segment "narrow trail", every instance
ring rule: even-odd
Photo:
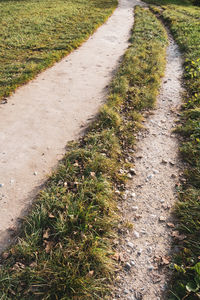
[[[125,218],[133,222],[134,226],[133,232],[127,234],[125,242],[123,236],[121,237],[119,249],[125,261],[125,267],[119,277],[119,283],[117,284],[115,298],[130,300],[163,300],[169,271],[166,267],[160,265],[168,265],[172,239],[171,235],[175,228],[173,228],[173,218],[171,214],[171,208],[174,204],[177,197],[175,187],[177,181],[181,170],[181,164],[178,158],[178,142],[175,135],[172,132],[177,117],[178,109],[181,103],[181,94],[183,90],[181,86],[182,68],[182,62],[180,53],[177,46],[170,36],[169,38],[170,44],[167,51],[167,62],[165,75],[157,102],[157,109],[150,115],[145,124],[145,130],[138,135],[138,139],[137,148],[134,155],[136,175],[127,188],[125,196],[126,199],[122,205],[122,211]]]
[[[14,229],[18,218],[24,215],[25,211],[29,207],[39,188],[45,181],[48,175],[65,153],[65,146],[68,141],[78,138],[86,127],[89,119],[97,113],[100,106],[105,99],[106,92],[105,88],[109,83],[120,59],[128,45],[128,41],[133,22],[133,7],[140,2],[135,0],[120,0],[118,8],[105,24],[78,49],[51,68],[41,74],[34,80],[17,90],[14,95],[10,97],[7,104],[0,106],[0,252],[9,244],[9,229]]]

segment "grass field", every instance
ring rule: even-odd
[[[107,103],[102,107],[97,119],[90,127],[86,135],[78,142],[68,146],[68,151],[60,166],[50,179],[46,187],[41,193],[30,214],[24,222],[18,243],[3,253],[1,260],[0,277],[0,299],[6,300],[11,299],[53,299],[65,300],[80,299],[106,299],[109,293],[116,262],[113,258],[115,253],[112,243],[115,233],[120,227],[116,205],[120,197],[116,192],[117,188],[122,194],[131,163],[124,162],[128,152],[134,145],[134,135],[140,126],[142,118],[141,112],[154,106],[165,64],[165,51],[167,43],[167,36],[161,24],[152,13],[147,10],[137,7],[134,26],[131,39],[131,47],[127,50],[122,63],[110,87]],[[120,173],[120,169],[124,169],[124,174]]]
[[[91,1],[85,0],[53,0],[1,0],[0,3],[0,99],[7,96],[16,89],[16,87],[26,82],[31,79],[42,70],[53,64],[71,51],[79,46],[95,29],[107,19],[117,5],[117,0],[95,0]]]
[[[184,161],[188,164],[185,170],[185,177],[186,181],[179,189],[179,201],[176,206],[176,215],[178,216],[179,228],[182,233],[188,237],[179,245],[181,250],[175,258],[175,269],[171,295],[169,299],[181,299],[194,300],[200,298],[200,7],[194,6],[188,1],[170,1],[166,0],[162,1],[156,0],[154,1],[147,1],[162,6],[162,10],[153,8],[155,12],[157,10],[169,27],[183,54],[184,60],[184,81],[187,93],[184,97],[184,102],[181,119],[181,123],[177,130],[182,135],[181,142],[180,152]]]

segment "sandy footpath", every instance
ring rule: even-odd
[[[89,119],[97,113],[100,106],[105,99],[106,87],[109,83],[120,59],[128,45],[128,41],[133,21],[133,6],[139,3],[135,0],[120,0],[118,8],[105,24],[78,49],[46,71],[28,84],[20,88],[8,99],[8,103],[0,105],[0,251],[9,244],[9,228],[15,226],[18,217],[22,216],[25,210],[31,203],[41,185],[50,173],[52,169],[62,157],[65,151],[65,145],[69,141],[77,138],[86,126]]]

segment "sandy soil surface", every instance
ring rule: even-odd
[[[105,99],[106,92],[105,88],[109,83],[120,59],[128,45],[129,34],[133,23],[133,6],[139,3],[135,0],[120,0],[118,8],[105,24],[99,28],[93,36],[77,50],[49,69],[28,84],[18,89],[15,94],[8,99],[8,103],[0,106],[0,251],[9,244],[9,229],[13,229],[18,218],[22,216],[27,207],[29,207],[39,188],[45,181],[52,169],[62,157],[65,151],[65,145],[70,140],[76,139],[87,124],[89,119],[97,113],[100,106]]]
[[[157,108],[149,117],[146,122],[144,131],[139,133],[138,138],[137,148],[134,155],[136,175],[127,188],[125,195],[125,200],[122,206],[124,218],[130,220],[134,225],[133,232],[129,233],[125,236],[121,235],[118,249],[124,261],[124,268],[118,277],[119,282],[116,287],[114,299],[139,300],[160,300],[165,298],[165,291],[169,270],[167,267],[170,263],[169,255],[171,250],[172,235],[178,235],[174,225],[174,220],[171,214],[171,209],[177,197],[175,186],[179,179],[179,175],[181,171],[181,164],[178,157],[178,141],[172,131],[175,125],[175,121],[181,101],[181,92],[183,91],[181,85],[182,67],[182,63],[179,51],[173,40],[170,37],[170,44],[167,51],[167,60],[166,73],[163,79],[161,91],[157,103]],[[172,251],[176,251],[175,247]]]

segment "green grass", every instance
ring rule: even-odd
[[[186,240],[179,245],[181,250],[179,254],[175,256],[175,269],[172,287],[172,294],[169,299],[186,299],[194,300],[200,298],[200,17],[200,8],[191,4],[191,2],[177,1],[170,1],[164,0],[162,1],[157,0],[149,2],[162,5],[162,10],[154,8],[162,17],[170,29],[183,54],[184,60],[184,79],[185,87],[187,92],[184,96],[184,101],[180,125],[177,129],[181,136],[181,144],[180,151],[182,158],[187,164],[187,168],[184,173],[186,181],[179,189],[179,201],[176,206],[176,213],[178,220],[180,232],[187,236]]]
[[[15,1],[9,0],[0,0],[0,84],[0,99],[7,96],[19,86],[31,79],[37,74],[63,57],[79,46],[82,42],[88,38],[90,34],[110,16],[117,4],[117,0],[95,0],[91,1],[85,0],[21,0]]]
[[[147,10],[137,7],[134,26],[131,39],[131,45],[125,55],[116,75],[111,84],[107,102],[102,108],[96,121],[90,126],[86,135],[79,142],[68,144],[68,150],[61,164],[49,180],[45,188],[40,194],[30,213],[23,223],[19,240],[16,244],[3,253],[1,261],[0,276],[0,299],[6,300],[11,299],[60,299],[107,299],[114,274],[116,262],[112,258],[114,251],[112,241],[117,229],[121,226],[116,206],[119,196],[115,191],[119,189],[123,194],[124,183],[127,179],[127,173],[131,164],[126,162],[127,153],[134,145],[134,135],[140,126],[139,122],[142,118],[141,112],[154,106],[165,64],[165,51],[167,43],[167,36],[161,24],[154,15]],[[119,171],[122,167],[124,174]]]

